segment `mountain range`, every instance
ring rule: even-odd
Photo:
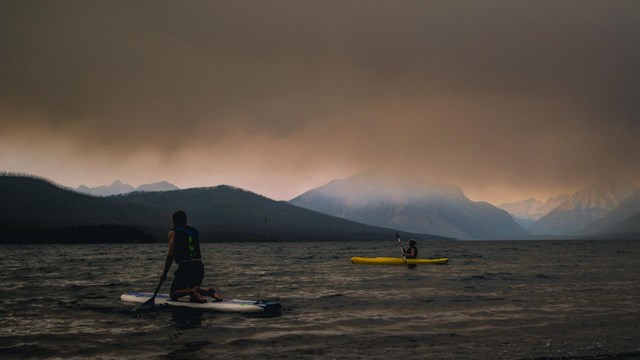
[[[110,185],[106,186],[88,187],[84,185],[79,186],[75,190],[82,193],[97,196],[107,196],[123,194],[134,192],[142,192],[165,191],[180,190],[176,186],[165,181],[157,182],[149,184],[144,184],[134,187],[129,184],[123,183],[117,180]]]
[[[622,201],[613,209],[601,218],[589,224],[581,229],[581,234],[597,234],[620,233],[629,233],[640,232],[640,188]]]
[[[511,203],[504,203],[497,206],[506,211],[512,215],[515,221],[525,229],[526,229],[532,224],[552,211],[570,198],[568,194],[564,194],[549,198],[546,202],[543,202],[533,198]]]
[[[293,204],[324,213],[368,224],[417,232],[424,232],[462,239],[481,239],[568,238],[640,238],[640,187],[625,179],[614,177],[594,183],[572,194],[564,194],[552,197],[545,202],[530,198],[517,203],[503,204],[499,208],[485,202],[474,202],[465,197],[461,189],[454,185],[427,181],[412,176],[368,170],[350,178],[332,181],[325,185],[309,191],[291,200]]]
[[[189,222],[200,229],[203,241],[321,241],[372,240],[389,239],[395,242],[395,230],[361,224],[297,207],[284,201],[275,201],[248,191],[224,185],[214,187],[158,192],[138,192],[106,197],[96,197],[80,193],[40,178],[0,175],[0,225],[4,229],[0,242],[17,242],[33,240],[42,241],[42,236],[61,237],[72,233],[77,238],[81,237],[104,236],[105,226],[113,233],[134,237],[123,241],[148,241],[152,239],[163,241],[170,226],[169,221],[171,213],[179,208],[187,211]],[[405,233],[404,235],[424,240],[445,239],[438,236]],[[68,239],[52,239],[58,242],[64,242]],[[91,240],[87,238],[78,241]]]
[[[573,194],[553,210],[529,226],[528,230],[535,234],[546,235],[558,235],[567,236],[587,233],[584,229],[588,228],[590,224],[600,220],[612,212],[626,199],[639,189],[633,182],[622,179],[611,179],[606,181],[601,181],[590,185]]]
[[[519,226],[506,211],[484,202],[474,202],[467,198],[459,187],[450,184],[427,181],[411,175],[367,170],[350,178],[332,181],[325,185],[311,190],[291,200],[292,204],[312,210],[362,223],[420,233],[428,233],[460,239],[517,239],[527,237],[531,235]]]
[[[532,198],[518,202],[502,204],[498,206],[511,213],[515,220],[526,229],[537,235],[566,236],[607,236],[615,234],[640,232],[640,222],[631,220],[635,216],[640,217],[640,188],[632,182],[625,179],[612,177],[611,179],[597,182],[589,185],[570,195],[561,195],[551,198],[544,203]]]
[[[188,209],[189,217],[206,235],[204,241],[228,241],[363,240],[393,237],[396,231],[420,239],[534,239],[540,236],[560,238],[640,238],[640,189],[633,183],[619,179],[590,185],[573,194],[556,196],[544,202],[531,198],[521,202],[501,205],[502,209],[487,203],[470,201],[456,185],[424,180],[410,175],[368,170],[349,178],[335,180],[298,196],[289,201],[275,201],[254,193],[227,185],[181,190],[161,181],[158,187],[139,186],[135,191],[108,196],[87,195],[77,190],[55,184],[46,179],[0,173],[0,224],[5,230],[0,242],[18,242],[22,239],[50,237],[109,242],[125,238],[134,241],[156,241],[165,237],[170,213],[179,208]],[[110,188],[126,185],[116,181]]]

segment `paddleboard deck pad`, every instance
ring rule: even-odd
[[[282,305],[276,302],[260,300],[262,301],[233,299],[230,300],[216,301],[212,298],[206,297],[209,301],[205,303],[198,303],[190,302],[188,295],[178,300],[171,300],[168,294],[158,294],[154,301],[156,305],[164,305],[174,307],[185,307],[210,311],[244,313],[279,313]],[[139,292],[128,292],[121,295],[120,299],[125,302],[138,303],[144,303],[152,297],[153,293]]]
[[[374,258],[360,257],[352,257],[350,261],[354,264],[367,265],[423,265],[421,264],[440,265],[447,264],[450,258],[424,259],[404,259],[400,257],[378,257]]]

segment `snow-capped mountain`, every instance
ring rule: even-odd
[[[96,196],[109,196],[123,194],[138,191],[150,192],[153,191],[166,191],[179,190],[179,188],[165,181],[148,184],[143,184],[137,187],[133,187],[132,185],[120,182],[121,181],[117,180],[108,186],[88,187],[84,185],[79,186],[75,190],[79,192]]]
[[[639,188],[633,183],[624,179],[612,179],[607,181],[602,181],[588,186],[573,194],[559,206],[549,213],[532,224],[528,229],[534,234],[557,235],[574,235],[579,233],[581,229],[593,222],[603,218]]]
[[[311,190],[291,200],[292,204],[312,210],[367,224],[390,228],[410,232],[432,234],[463,239],[501,239],[526,237],[530,235],[516,223],[507,212],[487,203],[470,201],[458,186],[443,183],[428,181],[409,175],[368,170],[349,178],[332,181],[325,185]]]
[[[520,219],[537,220],[545,216],[570,198],[569,195],[565,194],[550,198],[545,202],[533,198],[511,203],[505,203],[498,205],[498,207],[508,212],[513,216]]]
[[[602,218],[593,222],[582,229],[582,233],[586,234],[599,233],[613,233],[625,231],[629,231],[631,227],[627,226],[629,229],[617,229],[619,224],[633,217],[639,218],[637,213],[640,213],[640,189],[639,189],[624,200],[614,209]],[[635,230],[640,229],[640,223],[638,223]]]

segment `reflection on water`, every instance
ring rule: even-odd
[[[637,279],[640,262],[640,242],[553,242],[436,242],[419,244],[421,256],[452,258],[448,266],[421,266],[413,271],[401,266],[359,266],[349,263],[350,256],[397,256],[397,242],[367,243],[293,243],[203,244],[206,271],[205,286],[217,287],[226,298],[275,299],[283,304],[282,316],[269,318],[165,308],[143,316],[131,314],[132,305],[119,302],[120,293],[131,290],[153,291],[163,266],[165,244],[1,246],[0,280],[4,295],[0,300],[0,358],[196,358],[350,358],[513,359],[553,357],[593,359],[640,356],[640,283]]]
[[[171,326],[177,329],[192,329],[196,328],[201,327],[204,319],[205,314],[201,311],[185,308],[168,309],[171,314]]]

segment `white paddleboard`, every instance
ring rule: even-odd
[[[281,304],[275,302],[267,301],[244,300],[236,299],[217,301],[210,297],[206,297],[209,301],[205,303],[198,303],[190,302],[188,295],[176,301],[170,299],[169,294],[158,294],[154,301],[156,305],[162,305],[193,308],[204,310],[224,312],[253,313],[274,313],[279,312],[281,308]],[[153,293],[137,292],[128,292],[120,296],[121,301],[136,303],[144,303],[152,297]]]

